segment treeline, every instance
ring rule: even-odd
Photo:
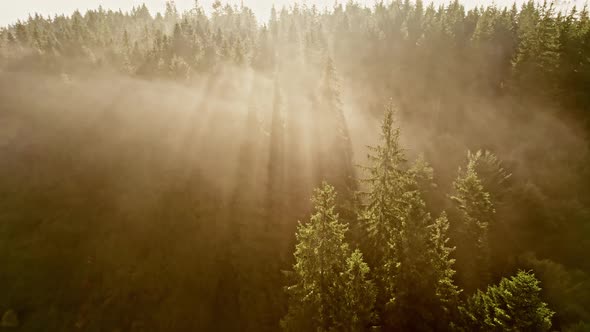
[[[4,69],[25,67],[59,73],[71,71],[72,58],[87,66],[108,66],[130,74],[148,77],[170,77],[182,79],[208,72],[214,72],[227,63],[251,67],[258,71],[272,73],[287,62],[294,66],[322,65],[324,57],[331,54],[342,74],[360,84],[366,83],[379,93],[387,90],[409,98],[407,89],[418,96],[430,94],[452,77],[452,85],[440,92],[443,96],[452,94],[457,87],[464,94],[500,96],[508,94],[526,100],[530,98],[583,113],[585,120],[589,99],[587,90],[590,67],[588,63],[590,24],[587,8],[572,8],[567,12],[556,11],[554,3],[527,2],[520,7],[501,8],[490,6],[467,10],[457,1],[438,6],[408,1],[379,2],[371,9],[352,2],[337,4],[329,10],[295,4],[290,8],[272,9],[269,21],[261,25],[249,8],[214,3],[211,16],[206,16],[198,1],[192,10],[180,14],[172,2],[167,3],[165,13],[152,15],[144,5],[127,12],[100,9],[66,16],[44,17],[37,14],[0,30],[0,59]],[[404,85],[405,80],[414,83],[411,88]]]
[[[403,330],[584,330],[590,321],[590,261],[584,258],[590,248],[590,57],[590,18],[586,7],[559,12],[553,3],[528,2],[521,6],[464,8],[457,0],[441,6],[407,1],[379,2],[369,8],[350,1],[327,9],[297,4],[271,11],[269,22],[258,22],[249,8],[216,2],[209,16],[199,4],[181,14],[170,1],[162,13],[150,13],[145,5],[126,12],[103,9],[52,17],[37,15],[0,29],[0,84],[6,137],[16,137],[11,144],[0,145],[2,209],[2,258],[8,263],[0,275],[6,289],[0,310],[15,309],[24,327],[34,331],[82,329],[276,331],[280,325],[287,330],[361,330],[375,326]],[[402,132],[396,126],[392,112],[382,109],[393,98]],[[378,119],[384,118],[379,145],[374,144]],[[365,142],[372,146],[368,161],[363,160]],[[313,210],[311,220],[298,225]]]

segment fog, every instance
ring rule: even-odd
[[[347,226],[346,240],[372,263],[361,215],[365,203],[360,193],[373,189],[366,181],[375,147],[383,144],[382,125],[388,105],[392,105],[405,160],[398,167],[405,172],[421,157],[433,168],[433,180],[423,192],[424,208],[433,218],[448,213],[450,246],[456,247],[456,284],[467,289],[470,253],[463,244],[462,211],[450,197],[457,194],[457,180],[468,165],[468,151],[488,151],[497,157],[509,180],[498,184],[485,170],[478,175],[495,208],[489,225],[490,285],[522,269],[533,269],[542,284],[542,298],[556,313],[551,324],[560,331],[589,321],[590,262],[582,259],[590,245],[588,234],[590,161],[586,81],[583,38],[590,30],[577,13],[559,17],[551,8],[530,4],[514,11],[494,7],[470,12],[471,3],[423,8],[421,3],[349,4],[331,7],[325,14],[304,6],[281,10],[267,21],[270,3],[257,2],[254,8],[204,5],[183,13],[186,4],[178,0],[178,11],[170,9],[159,18],[139,9],[123,14],[94,11],[56,20],[36,18],[0,30],[0,263],[0,312],[15,311],[22,330],[209,331],[276,331],[290,304],[283,289],[292,281],[298,230],[310,220],[312,192],[324,181],[336,187],[338,216]],[[28,1],[14,7],[8,15],[22,15],[16,11],[70,11],[57,2],[43,5]],[[469,289],[460,295],[463,304],[475,292]],[[74,5],[95,7],[95,2]]]

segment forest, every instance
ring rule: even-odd
[[[193,9],[180,12],[172,0],[157,14],[144,5],[127,12],[103,8],[48,17],[34,13],[0,29],[0,331],[41,331],[590,331],[590,14],[586,6],[565,8],[551,2],[528,2],[505,7],[493,5],[470,8],[456,0],[440,5],[407,0],[376,1],[373,5],[337,1],[323,8],[298,3],[271,10],[268,21],[259,20],[247,6],[216,2],[206,9],[196,0]]]

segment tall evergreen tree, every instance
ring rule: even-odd
[[[399,146],[399,129],[393,127],[393,107],[388,106],[382,126],[382,145],[372,148],[374,154],[369,156],[370,166],[366,167],[370,177],[366,180],[369,186],[365,209],[361,216],[366,221],[370,251],[373,256],[371,262],[376,268],[374,273],[378,288],[378,309],[381,316],[381,323],[384,327],[405,330],[411,329],[422,330],[443,329],[448,327],[451,311],[457,299],[458,291],[453,282],[453,259],[449,256],[453,248],[447,247],[448,237],[447,233],[448,223],[445,215],[433,222],[423,198],[425,184],[431,179],[431,170],[422,159],[413,167],[407,170],[403,152]]]
[[[442,323],[438,327],[444,329],[449,327],[448,323],[452,324],[453,320],[456,316],[456,309],[459,302],[458,297],[461,291],[454,282],[455,271],[453,266],[456,260],[451,255],[456,248],[448,245],[449,239],[448,231],[449,229],[449,222],[445,212],[438,218],[434,222],[430,227],[430,245],[429,252],[436,285],[436,296],[440,303],[437,303],[441,311],[438,317]]]
[[[370,271],[369,266],[364,262],[362,253],[357,249],[347,258],[346,265],[347,268],[343,275],[343,286],[345,290],[345,299],[342,304],[342,310],[339,312],[340,316],[338,320],[341,322],[340,327],[344,330],[353,332],[367,330],[370,324],[374,322],[376,318],[374,311],[374,305],[376,298],[376,290],[373,282],[368,280]]]
[[[469,299],[466,306],[461,308],[461,313],[463,321],[460,330],[471,331],[551,331],[551,318],[554,314],[540,298],[541,289],[538,282],[533,273],[520,271],[516,275],[510,278],[503,278],[498,285],[489,286],[485,292],[480,290]]]
[[[393,293],[396,271],[399,266],[398,258],[395,246],[390,241],[394,238],[401,228],[401,221],[399,217],[400,209],[400,198],[404,190],[402,179],[405,161],[403,152],[399,144],[400,129],[394,126],[394,113],[393,106],[390,102],[387,106],[381,128],[381,145],[369,148],[371,152],[368,156],[369,165],[364,167],[368,177],[364,180],[369,190],[365,193],[364,208],[358,217],[365,223],[367,238],[360,244],[370,256],[370,265],[375,267],[373,273],[378,289],[377,305],[382,320],[385,316],[385,305],[394,299]]]
[[[339,221],[338,215],[335,211],[336,201],[336,193],[334,187],[324,183],[322,187],[315,190],[313,198],[314,212],[308,223],[300,224],[298,228],[293,277],[294,284],[287,288],[290,298],[289,311],[281,323],[284,330],[291,331],[354,331],[367,326],[371,315],[374,295],[372,283],[367,280],[368,266],[363,262],[361,252],[355,251],[351,256],[348,245],[345,241],[347,226]]]
[[[482,152],[472,153],[468,151],[468,163],[465,169],[459,169],[459,175],[453,184],[455,193],[451,198],[460,212],[460,222],[459,227],[461,236],[459,241],[460,245],[460,258],[464,267],[462,271],[462,279],[466,292],[472,292],[490,282],[490,260],[488,232],[489,225],[495,212],[494,206],[489,193],[485,189],[476,169]]]

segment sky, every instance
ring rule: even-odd
[[[19,19],[26,19],[30,13],[36,12],[45,16],[65,13],[70,14],[77,9],[83,11],[90,9],[94,9],[101,5],[106,9],[112,9],[116,10],[121,9],[125,11],[130,9],[135,6],[145,3],[152,13],[162,11],[165,5],[166,0],[15,0],[0,0],[0,26],[3,26],[14,23]],[[270,9],[273,4],[279,8],[283,6],[292,4],[295,0],[243,0],[243,4],[251,8],[259,19],[265,20],[269,17]],[[495,3],[502,6],[511,4],[513,0],[459,0],[467,7],[471,7],[483,4]],[[298,3],[305,3],[309,5],[316,4],[319,8],[332,7],[335,0],[299,0]],[[191,8],[194,4],[195,0],[175,0],[177,7],[181,11]],[[199,2],[205,9],[209,10],[214,0],[199,0]],[[567,5],[577,1],[578,4],[582,4],[586,0],[561,0],[562,5]],[[376,0],[355,0],[357,2],[372,6]],[[436,3],[446,3],[451,0],[432,0]],[[239,0],[222,1],[224,3],[239,3]],[[345,3],[348,0],[339,0],[337,1]],[[519,3],[526,0],[515,0]]]

